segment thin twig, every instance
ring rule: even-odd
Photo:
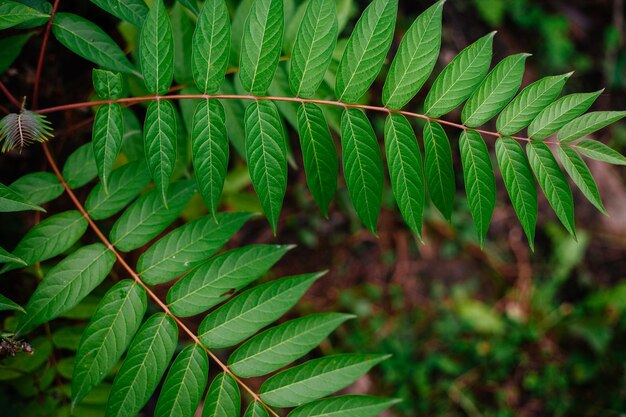
[[[44,34],[40,51],[36,72],[33,91],[33,95],[32,108],[36,109],[38,104],[38,100],[40,80],[42,71],[45,52],[51,29],[53,23],[53,19],[58,7],[60,0],[55,0]]]
[[[272,416],[276,417],[280,417],[270,406],[263,402],[257,393],[249,387],[239,378],[212,352],[203,344],[200,340],[178,317],[174,315],[166,304],[142,281],[140,277],[129,265],[91,218],[81,203],[66,182],[45,142],[43,145],[45,155],[51,167],[74,204],[88,222],[91,228],[106,247],[113,253],[120,264],[136,282],[136,283],[142,287],[153,301],[169,316],[175,321],[181,330],[185,333],[198,345],[203,348],[206,352],[217,364],[224,372],[228,374],[246,391],[251,395],[253,399],[263,405]]]
[[[0,89],[6,96],[13,105],[19,109],[21,109],[21,102],[15,98],[15,97],[0,80]]]
[[[464,130],[473,130],[484,135],[500,138],[504,135],[499,134],[501,133],[472,128],[464,125],[437,118],[433,118],[423,114],[400,110],[395,110],[380,106],[346,103],[338,101],[315,99],[308,99],[297,97],[264,96],[226,94],[182,94],[180,95],[146,96],[123,98],[112,100],[104,100],[73,103],[46,108],[38,111],[38,113],[43,114],[115,103],[133,103],[149,101],[166,100],[214,99],[235,100],[265,100],[281,102],[292,102],[304,104],[312,104],[325,105],[346,108],[353,108],[377,112],[399,114],[409,117],[421,119],[434,122]],[[532,140],[526,137],[510,136],[514,139],[521,141],[529,142]],[[544,141],[544,143],[553,144],[559,143],[548,141]]]

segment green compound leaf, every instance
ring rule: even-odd
[[[561,143],[566,143],[574,141],[609,125],[617,121],[626,116],[626,111],[599,111],[597,112],[592,112],[579,117],[566,124],[557,134],[557,138]]]
[[[97,386],[102,382],[105,377],[118,362],[140,326],[147,307],[146,293],[141,286],[130,280],[124,280],[119,282],[110,289],[99,302],[98,306],[82,336],[78,349],[72,379],[72,401],[74,405],[79,403]]]
[[[143,195],[128,208],[114,224],[110,234],[110,239],[117,248],[123,251],[129,251],[141,247],[159,234],[178,217],[196,191],[194,182],[189,180],[173,183],[168,193],[169,206],[165,208],[160,194],[157,190],[153,190]]]
[[[90,143],[86,143],[74,151],[67,159],[63,168],[62,175],[70,188],[75,189],[83,186],[98,176],[97,166],[93,150],[93,145]]]
[[[514,97],[520,86],[522,81],[526,59],[531,55],[523,53],[507,57],[497,64],[489,74],[481,83],[468,100],[463,109],[461,117],[464,125],[471,127],[476,127],[484,124],[504,108],[505,105]]]
[[[565,177],[551,151],[545,143],[541,142],[529,142],[526,148],[527,153],[531,167],[548,201],[554,210],[561,222],[571,235],[575,237],[574,207],[574,203],[572,194]]]
[[[267,330],[251,339],[238,348],[229,358],[228,363],[231,370],[238,376],[245,378],[265,375],[281,368],[289,364],[310,352],[341,324],[354,316],[337,313],[326,313],[306,316],[287,322]]]
[[[387,118],[385,126],[385,145],[389,174],[394,195],[404,219],[411,229],[421,240],[423,210],[425,199],[425,187],[423,175],[423,164],[421,154],[413,128],[405,117],[399,114],[390,114]]]
[[[286,139],[281,119],[275,104],[266,100],[252,102],[246,110],[245,118],[246,136],[246,153],[250,176],[255,190],[259,197],[264,212],[275,234],[277,230],[277,225],[287,185],[287,162]]]
[[[283,38],[284,22],[283,0],[255,0],[245,23],[241,47],[239,79],[245,91],[258,96],[264,95],[272,82],[279,61]]]
[[[95,288],[99,285],[110,272],[115,261],[115,256],[103,245],[98,243],[83,247],[79,249],[64,259],[48,271],[44,279],[39,285],[31,297],[25,309],[27,313],[22,316],[16,330],[16,334],[26,334],[38,325],[46,322],[73,308]]]
[[[480,243],[482,248],[490,224],[496,201],[496,185],[495,178],[491,161],[487,147],[483,139],[479,133],[472,130],[462,132],[459,142],[466,192],[470,209]]]
[[[209,365],[207,356],[204,350],[198,345],[191,345],[182,350],[175,359],[166,377],[161,390],[154,414],[155,417],[193,417],[196,410],[202,398],[208,379],[208,371]]]
[[[626,165],[626,158],[616,151],[602,143],[591,139],[586,139],[579,142],[574,145],[575,149],[581,154],[588,157],[599,161],[617,165]]]
[[[58,41],[73,52],[82,57],[104,68],[114,71],[118,71],[126,74],[140,76],[136,69],[130,62],[117,44],[103,30],[93,23],[79,16],[69,13],[62,13],[60,12],[55,14],[52,27],[52,32]]]
[[[202,322],[199,329],[199,338],[207,348],[220,348],[232,346],[244,340],[268,324],[272,323],[292,307],[315,281],[325,273],[315,273],[284,278],[266,283],[245,291],[227,303],[210,313]]]
[[[151,101],[148,108],[144,124],[144,144],[148,166],[158,190],[159,190],[164,203],[167,205],[167,192],[169,185],[170,179],[174,170],[177,155],[176,144],[176,132],[177,126],[175,109],[171,102],[163,100]]]
[[[166,370],[175,350],[178,340],[178,329],[173,319],[163,313],[155,313],[141,327],[134,338],[124,361],[113,383],[106,410],[105,417],[135,417],[150,398]]]
[[[26,199],[22,194],[17,192],[1,183],[0,185],[0,212],[14,212],[32,210],[44,212],[46,211],[44,209]]]
[[[187,317],[201,313],[229,298],[233,292],[239,290],[257,279],[271,268],[292,246],[264,245],[251,245],[228,251],[213,258],[191,272],[175,283],[169,291],[167,297],[167,301],[172,312],[179,317]]]
[[[42,19],[42,20],[50,16],[26,5],[15,1],[3,0],[0,4],[0,30],[6,29],[35,19]]]
[[[230,47],[230,21],[227,8],[224,0],[206,0],[198,16],[197,25],[193,36],[192,47],[192,70],[194,81],[199,90],[206,94],[216,93],[223,81],[228,62]]]
[[[228,169],[229,151],[229,145],[226,127],[226,117],[224,108],[218,100],[206,100],[199,103],[194,113],[191,130],[192,152],[192,160],[197,182],[201,195],[207,206],[211,215],[215,216],[217,211]]]
[[[337,70],[335,93],[338,99],[345,102],[356,102],[366,93],[381,69],[392,40],[396,19],[398,0],[374,0],[365,10],[356,25],[345,47],[342,59]]]
[[[13,255],[23,260],[28,266],[54,257],[70,249],[83,235],[86,231],[88,225],[87,221],[79,211],[68,211],[48,217],[34,226],[21,240],[13,251]],[[2,273],[20,266],[17,264],[4,266]]]
[[[328,395],[346,387],[351,384],[377,364],[389,357],[382,355],[348,354],[340,354],[312,360],[300,365],[281,372],[273,376],[263,383],[260,390],[260,398],[269,405],[280,407],[292,407],[301,405]]]
[[[120,104],[116,103],[102,105],[97,111],[93,125],[92,136],[93,151],[98,169],[99,176],[102,182],[106,192],[108,192],[108,180],[114,163],[121,148],[124,131],[123,117]]]
[[[90,1],[104,10],[117,17],[122,20],[127,21],[138,27],[141,27],[149,10],[144,0],[92,0]]]
[[[498,132],[506,136],[515,134],[530,124],[535,117],[558,97],[567,81],[572,73],[567,74],[545,77],[531,84],[522,90],[506,107],[497,118],[496,125]]]
[[[223,417],[240,416],[241,396],[238,385],[231,375],[224,373],[220,373],[215,377],[210,386],[204,402],[202,417]]]
[[[63,186],[55,175],[49,172],[34,172],[20,177],[10,185],[10,188],[18,194],[23,196],[25,199],[34,204],[43,204],[53,200],[60,196],[64,190]]]
[[[399,400],[360,395],[344,395],[335,397],[318,400],[299,407],[289,413],[288,417],[351,417],[355,416],[364,417],[376,417],[384,411],[400,401]]]
[[[150,180],[150,174],[145,162],[143,160],[131,162],[113,170],[109,178],[108,193],[105,191],[101,182],[97,183],[91,192],[90,192],[85,204],[85,208],[92,219],[97,220],[105,219],[117,213],[132,201],[148,184]]]
[[[445,0],[440,0],[425,11],[416,19],[404,36],[389,70],[382,94],[382,101],[389,109],[400,109],[410,101],[421,88],[433,70],[439,54],[441,42],[442,20],[442,11]]]
[[[424,167],[425,177],[431,199],[434,205],[447,220],[450,221],[456,192],[452,157],[450,144],[447,136],[441,125],[436,122],[427,122],[424,127],[423,135],[425,152]]]
[[[324,216],[328,217],[328,208],[336,192],[338,176],[338,159],[337,152],[322,110],[318,105],[303,103],[298,110],[298,129],[302,151],[307,184],[317,204]]]
[[[359,109],[348,108],[344,110],[341,121],[343,165],[347,186],[351,199],[360,219],[369,230],[375,234],[378,217],[382,202],[383,180],[383,163],[377,138],[373,129],[365,113]]]
[[[269,417],[269,416],[265,408],[259,402],[255,401],[256,402],[250,403],[250,404],[246,410],[244,417]]]
[[[323,80],[337,42],[338,28],[335,0],[310,0],[304,13],[292,50],[290,62],[289,84],[292,92],[298,97],[312,98]]]
[[[587,111],[597,98],[604,90],[600,90],[596,92],[572,94],[562,97],[545,108],[532,122],[528,128],[528,134],[529,138],[538,139],[543,139],[551,135],[569,122]]]
[[[491,62],[494,31],[476,41],[462,51],[447,65],[434,82],[424,102],[424,109],[426,114],[431,117],[439,117],[454,109],[469,97],[484,78],[488,71]]]
[[[151,285],[155,285],[167,282],[190,270],[218,251],[241,227],[251,216],[249,213],[221,213],[214,217],[206,216],[188,223],[174,230],[159,240],[140,256],[137,265],[137,270],[143,281]]]
[[[567,145],[557,146],[557,154],[565,170],[573,181],[589,201],[600,211],[604,214],[608,214],[602,202],[597,185],[587,165],[577,152]]]
[[[516,213],[527,236],[530,246],[534,251],[534,240],[538,211],[537,191],[530,165],[520,144],[513,139],[508,137],[500,138],[496,141],[496,155],[505,186]]]
[[[14,302],[8,298],[0,294],[0,311],[5,311],[10,310],[23,312],[24,313],[25,311],[20,305]]]
[[[172,32],[172,26],[165,7],[162,0],[153,0],[151,8],[141,28],[139,44],[139,57],[142,71],[146,87],[150,92],[159,95],[163,95],[167,93],[173,79],[174,69],[174,44]]]

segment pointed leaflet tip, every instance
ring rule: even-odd
[[[563,75],[567,78],[570,78],[574,73],[576,71],[572,71]]]

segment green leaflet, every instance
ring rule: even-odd
[[[418,16],[404,36],[389,70],[382,94],[382,101],[386,107],[393,109],[400,109],[410,101],[421,88],[431,73],[438,58],[441,42],[442,20],[442,11],[445,0],[440,0]]]
[[[144,0],[92,0],[90,1],[104,10],[117,17],[122,20],[127,21],[138,27],[141,27],[146,16],[149,10]]]
[[[286,139],[283,125],[277,109],[274,103],[266,100],[252,102],[246,110],[245,119],[247,161],[250,175],[254,188],[259,197],[264,212],[275,234],[277,230],[277,225],[287,184],[287,174]]]
[[[14,263],[24,265],[26,265],[26,262],[18,257],[10,253],[4,249],[0,247],[0,263]]]
[[[223,80],[228,63],[230,47],[230,21],[227,8],[224,0],[206,0],[198,16],[197,25],[193,36],[192,47],[192,70],[194,81],[199,90],[207,94],[215,93],[219,88]]]
[[[626,116],[626,111],[599,111],[597,112],[591,112],[577,118],[566,124],[558,133],[557,137],[560,142],[565,143],[571,142],[605,127],[617,121]]]
[[[197,0],[178,0],[178,2],[191,11],[194,15],[198,15],[200,12],[200,10],[197,5]]]
[[[461,117],[464,125],[471,127],[476,127],[484,124],[504,108],[504,107],[515,95],[521,84],[524,72],[526,58],[531,55],[522,53],[507,57],[497,64],[489,74],[481,83],[467,101],[462,111]]]
[[[45,210],[26,199],[23,195],[0,183],[0,212],[15,212],[20,211],[33,210],[45,212]]]
[[[571,235],[575,237],[574,206],[573,196],[569,187],[566,179],[551,151],[545,143],[533,141],[527,144],[526,149],[530,165],[548,201],[554,210],[561,222]]]
[[[479,133],[473,130],[462,131],[459,142],[466,192],[470,209],[480,243],[482,248],[490,224],[496,201],[496,185],[495,178],[488,149],[483,139]]]
[[[67,159],[63,167],[62,174],[67,184],[72,190],[83,186],[91,181],[98,175],[97,166],[93,150],[93,145],[90,143],[86,143],[74,151]]]
[[[364,417],[376,417],[384,411],[400,401],[398,400],[361,395],[344,395],[335,397],[322,399],[299,407],[289,413],[288,417],[351,417],[355,416]]]
[[[202,417],[231,417],[240,415],[241,397],[237,382],[229,374],[223,373],[219,373],[214,379],[211,384],[205,399],[202,415]]]
[[[161,390],[154,414],[155,417],[193,417],[196,410],[202,398],[207,382],[209,365],[207,356],[203,348],[198,345],[190,345],[181,351],[174,361],[166,377]]]
[[[220,249],[241,227],[251,216],[249,213],[221,213],[213,217],[206,216],[188,223],[174,230],[159,240],[140,256],[137,265],[137,270],[143,281],[151,285],[165,283],[190,270],[201,263]]]
[[[105,104],[98,108],[93,125],[92,134],[92,140],[93,150],[99,175],[106,192],[108,192],[108,179],[114,163],[121,148],[124,128],[121,107],[119,103]]]
[[[246,410],[244,417],[269,417],[269,416],[265,408],[259,402],[255,401],[251,403],[250,404]]]
[[[16,334],[26,334],[38,325],[46,322],[73,308],[96,287],[103,281],[110,271],[115,261],[115,257],[104,245],[97,243],[79,249],[61,261],[47,272],[45,278],[36,289],[25,308],[27,313],[22,316],[16,330]]]
[[[307,184],[317,204],[324,216],[328,217],[328,208],[336,192],[338,176],[338,159],[337,152],[322,110],[318,105],[303,103],[298,109],[298,131],[300,139]]]
[[[18,304],[14,302],[8,298],[0,294],[0,311],[5,311],[10,310],[24,312],[26,311]]]
[[[378,217],[382,202],[383,178],[383,163],[378,142],[374,131],[368,119],[363,111],[359,109],[348,108],[343,111],[341,122],[341,134],[344,174],[351,199],[360,219],[369,230],[375,234]]]
[[[282,45],[284,24],[283,0],[255,0],[245,23],[241,46],[239,79],[245,91],[258,96],[265,94],[271,83],[278,64]]]
[[[117,248],[123,251],[129,251],[142,246],[160,233],[178,217],[196,191],[193,181],[187,180],[173,183],[168,192],[169,206],[165,208],[160,194],[157,190],[153,190],[143,195],[130,206],[120,217],[113,226],[110,235],[110,239]]]
[[[53,200],[60,196],[65,191],[55,174],[47,172],[34,172],[20,177],[10,185],[11,189],[28,201],[33,204],[43,204]]]
[[[160,192],[163,201],[167,206],[167,192],[175,164],[177,155],[176,142],[176,131],[177,127],[176,116],[176,111],[171,102],[164,100],[151,101],[148,108],[144,124],[144,143],[147,163],[157,188]]]
[[[127,205],[146,187],[150,180],[150,174],[144,160],[131,162],[113,170],[109,178],[108,193],[105,191],[101,182],[97,183],[89,194],[85,204],[85,208],[93,220],[101,220],[109,217],[115,214],[121,210]]]
[[[337,40],[338,30],[335,0],[310,0],[307,6],[301,21],[291,53],[289,77],[290,87],[295,96],[309,98],[314,95],[322,81],[330,63]]]
[[[562,97],[545,108],[537,116],[528,127],[528,137],[535,139],[543,139],[551,135],[572,120],[587,111],[597,98],[603,91],[604,91],[603,89],[596,92],[572,94]]]
[[[125,90],[124,79],[120,73],[113,73],[109,71],[97,69],[92,69],[92,76],[94,88],[99,97],[103,99],[118,99],[124,96]]]
[[[82,57],[104,68],[114,71],[118,71],[127,74],[141,76],[119,47],[103,30],[93,23],[79,16],[69,13],[62,13],[60,12],[55,14],[52,28],[52,32],[58,41],[73,52]]]
[[[324,313],[311,315],[289,321],[265,331],[246,342],[231,354],[228,361],[229,368],[238,376],[245,378],[265,375],[281,368],[304,356],[318,345],[333,331],[340,325],[347,320],[355,316],[337,313]]]
[[[191,134],[193,167],[196,175],[196,179],[201,195],[207,206],[211,215],[215,216],[219,203],[228,169],[229,151],[229,145],[226,128],[226,117],[224,108],[218,100],[212,100],[208,99],[199,103],[195,110],[193,118]]]
[[[140,326],[147,307],[146,293],[141,286],[131,280],[122,280],[108,290],[100,302],[81,338],[77,353],[72,379],[72,401],[74,405],[79,403],[97,386],[102,382],[105,377],[118,362]]]
[[[6,70],[10,68],[22,51],[25,45],[32,35],[32,33],[24,33],[16,35],[3,37],[0,41],[0,74],[3,74]]]
[[[190,85],[193,80],[191,60],[193,36],[195,29],[196,23],[192,18],[187,10],[186,11],[178,0],[172,7],[170,13],[174,46],[174,80],[179,84],[186,85]]]
[[[538,212],[537,191],[529,163],[520,144],[513,139],[508,137],[500,138],[496,141],[496,155],[505,186],[516,213],[526,234],[530,246],[534,251],[534,238]]]
[[[579,153],[592,159],[616,165],[626,165],[626,158],[616,151],[600,142],[589,139],[585,139],[575,144],[574,146]]]
[[[52,340],[54,344],[57,348],[70,350],[76,352],[80,342],[83,333],[86,328],[86,325],[77,325],[73,326],[69,326],[63,327],[56,331],[52,335]]]
[[[260,390],[260,398],[269,405],[280,407],[289,407],[298,406],[320,398],[344,388],[351,384],[377,364],[384,360],[389,356],[381,355],[351,354],[340,354],[312,360],[274,375],[263,383]]]
[[[276,72],[267,92],[268,96],[279,97],[288,97],[292,95],[290,91],[287,66],[287,62],[279,62]],[[283,119],[295,129],[298,129],[297,115],[298,105],[296,102],[280,101],[276,101],[275,103]],[[289,159],[294,158],[291,154],[291,149],[289,149]]]
[[[72,210],[57,214],[49,217],[34,226],[21,240],[13,251],[13,255],[23,260],[28,266],[54,257],[70,249],[86,231],[88,225],[87,221],[80,212]],[[6,265],[0,272],[5,272],[19,267],[19,263],[18,264]]]
[[[557,146],[557,154],[565,170],[573,181],[585,196],[596,208],[604,214],[608,214],[603,204],[595,181],[587,165],[575,150],[566,145]]]
[[[144,81],[147,89],[152,93],[159,95],[163,95],[167,93],[172,82],[174,71],[174,44],[172,32],[172,27],[165,7],[162,0],[153,0],[150,10],[141,28],[139,44],[139,58]]]
[[[448,221],[450,221],[456,192],[453,164],[450,144],[447,136],[441,125],[436,122],[427,122],[424,126],[423,132],[425,153],[424,166],[424,173],[430,196],[432,201],[435,206]]]
[[[545,77],[531,84],[522,90],[505,108],[497,118],[496,125],[498,132],[505,136],[515,134],[530,124],[535,117],[558,97],[567,81],[572,73],[567,74]]]
[[[0,4],[0,30],[6,29],[38,18],[44,19],[50,16],[26,5],[14,1],[4,0]]]
[[[374,0],[365,10],[356,25],[345,47],[342,59],[337,70],[335,93],[338,99],[345,102],[356,102],[365,94],[378,74],[383,64],[391,43],[395,26],[398,3],[398,0]]]
[[[425,197],[425,188],[423,174],[423,164],[420,150],[412,126],[403,115],[391,113],[387,118],[385,125],[385,146],[388,166],[393,192],[399,208],[406,222],[414,233],[421,239],[423,210]]]
[[[473,43],[460,52],[444,69],[435,80],[424,102],[424,109],[426,114],[431,117],[439,117],[454,109],[470,96],[488,72],[491,61],[493,38],[496,32],[492,32]]]
[[[163,313],[156,313],[146,320],[135,336],[120,369],[117,374],[113,383],[106,410],[105,417],[135,417],[150,398],[166,370],[175,350],[178,340],[178,329],[173,319]]]
[[[219,348],[232,346],[244,340],[268,324],[276,320],[292,307],[315,281],[325,273],[315,273],[289,277],[269,282],[250,289],[242,293],[227,303],[208,314],[202,322],[199,329],[199,339],[209,348]]]
[[[209,260],[183,277],[172,286],[167,295],[167,300],[169,307],[174,314],[180,317],[186,317],[195,315],[205,311],[230,297],[233,291],[237,291],[254,281],[269,270],[292,246],[266,245],[251,245],[225,252]]]

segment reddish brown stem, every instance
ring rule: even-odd
[[[20,109],[22,105],[20,101],[15,98],[12,93],[8,90],[4,84],[0,81],[0,89],[6,96],[13,105],[19,109]]]
[[[38,102],[39,88],[45,53],[51,29],[53,23],[53,19],[58,7],[60,0],[55,0],[49,20],[45,29],[39,56],[36,72],[33,91],[33,97],[32,108],[37,110]]]
[[[105,100],[75,103],[50,107],[45,109],[39,110],[39,114],[45,114],[62,111],[114,103],[135,103],[147,101],[164,100],[212,99],[237,100],[266,100],[282,102],[291,102],[324,105],[346,108],[353,108],[377,112],[400,114],[409,117],[431,121],[463,130],[473,130],[487,136],[498,137],[502,137],[501,133],[472,128],[460,124],[437,118],[433,118],[423,114],[400,110],[393,110],[386,107],[358,104],[345,103],[338,101],[315,99],[308,99],[297,97],[263,96],[223,94],[183,94],[179,95],[147,96],[124,98],[113,100]],[[529,142],[531,141],[528,137],[510,136],[514,139],[521,141]],[[546,143],[557,144],[556,142],[544,141]]]

